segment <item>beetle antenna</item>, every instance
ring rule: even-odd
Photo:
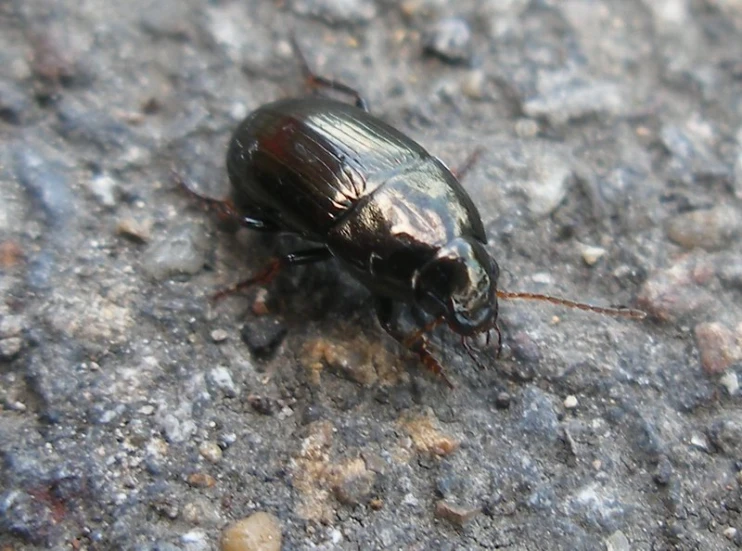
[[[548,302],[552,304],[564,306],[581,310],[588,311],[618,317],[623,317],[640,320],[646,317],[647,313],[638,309],[619,307],[605,307],[588,304],[543,294],[524,292],[512,292],[497,290],[497,297],[503,299],[514,299],[537,300]]]

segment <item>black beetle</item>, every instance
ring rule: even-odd
[[[256,276],[218,293],[215,299],[255,284],[266,284],[284,267],[336,258],[376,296],[376,313],[383,328],[395,339],[417,353],[426,366],[450,384],[437,360],[427,350],[424,334],[443,322],[460,335],[467,351],[472,354],[466,338],[495,329],[498,335],[498,354],[502,339],[497,325],[498,297],[537,299],[597,312],[639,318],[645,315],[640,311],[624,308],[603,308],[538,294],[497,291],[498,266],[486,248],[486,234],[477,208],[452,171],[410,138],[369,113],[366,102],[355,90],[341,83],[313,74],[296,44],[292,44],[310,88],[328,88],[355,98],[355,105],[324,97],[309,97],[280,100],[260,107],[248,115],[234,132],[227,152],[226,165],[233,192],[232,200],[217,200],[201,196],[185,186],[191,193],[245,227],[260,231],[293,233],[321,245],[276,258]],[[412,303],[432,316],[432,322],[406,338],[396,324],[395,306],[397,302]]]

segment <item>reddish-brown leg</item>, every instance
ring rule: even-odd
[[[306,59],[298,45],[296,39],[292,35],[291,41],[295,54],[299,60],[304,78],[307,86],[311,89],[327,88],[347,95],[353,98],[356,106],[365,111],[369,112],[368,104],[364,98],[354,89],[340,82],[314,74],[309,67]]]
[[[214,211],[222,222],[232,222],[246,228],[258,231],[275,232],[281,230],[274,223],[245,215],[236,208],[230,199],[221,200],[206,196],[196,191],[187,184],[185,180],[180,174],[173,170],[172,177],[175,183],[207,209]]]
[[[284,256],[271,259],[265,268],[252,277],[221,290],[213,295],[212,300],[216,301],[233,294],[237,293],[255,285],[265,285],[271,282],[281,270],[290,266],[301,265],[327,260],[332,257],[332,253],[326,248],[320,247],[288,254]]]

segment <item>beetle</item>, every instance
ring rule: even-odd
[[[216,294],[215,299],[254,285],[269,283],[281,269],[335,258],[376,297],[375,311],[382,328],[399,342],[416,353],[426,367],[452,386],[437,359],[429,351],[425,334],[444,322],[461,337],[466,351],[474,357],[467,340],[482,333],[496,332],[500,352],[502,339],[498,324],[498,297],[535,299],[606,314],[642,318],[644,313],[634,309],[599,307],[541,294],[498,291],[499,266],[487,249],[487,239],[479,211],[457,178],[470,166],[454,172],[412,139],[370,113],[364,98],[348,85],[314,74],[295,41],[291,40],[307,84],[312,89],[330,89],[353,98],[353,103],[317,96],[283,99],[261,106],[249,114],[234,131],[226,155],[227,172],[232,188],[232,199],[220,200],[203,196],[181,181],[189,192],[227,218],[258,232],[290,232],[318,245],[273,259],[256,275]],[[410,336],[400,330],[396,305],[408,302],[431,316],[431,322]]]

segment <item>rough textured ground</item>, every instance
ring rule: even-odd
[[[260,510],[277,516],[285,549],[423,549],[716,550],[742,546],[742,412],[737,386],[742,370],[742,8],[740,0],[460,0],[311,0],[259,1],[133,0],[129,2],[5,0],[0,3],[0,541],[3,550],[38,549],[208,550],[217,548],[225,524]],[[316,71],[344,80],[367,94],[373,110],[455,167],[479,146],[484,153],[464,182],[481,210],[506,289],[548,292],[603,304],[637,304],[652,314],[640,323],[527,303],[501,304],[505,350],[498,362],[487,349],[479,355],[489,369],[479,370],[453,335],[441,330],[435,345],[456,390],[429,376],[375,324],[367,293],[333,263],[289,272],[267,288],[209,305],[211,292],[254,271],[273,253],[296,243],[225,230],[171,183],[173,166],[214,197],[227,193],[223,158],[230,131],[248,111],[272,99],[304,92],[287,38],[292,28]]]

